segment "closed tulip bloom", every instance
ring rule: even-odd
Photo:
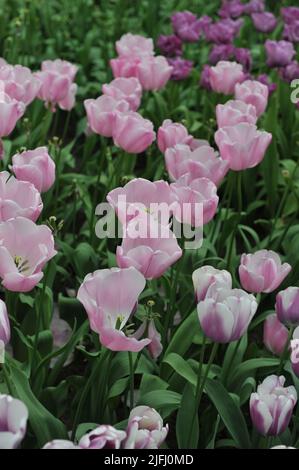
[[[252,105],[256,108],[256,112],[258,117],[263,114],[267,106],[269,93],[267,86],[258,81],[252,80],[247,80],[241,84],[237,84],[235,88],[235,98],[244,102]]]
[[[60,109],[67,111],[70,111],[75,105],[75,99],[78,87],[77,84],[73,83],[72,83],[68,89],[68,91],[66,95],[63,99],[59,101],[59,105]]]
[[[20,181],[6,171],[0,172],[0,222],[19,216],[22,216],[30,219],[35,222],[41,213],[43,206],[40,194],[33,184],[25,181]]]
[[[82,448],[77,445],[75,445],[72,441],[59,439],[56,439],[45,444],[42,449],[45,450],[79,450]]]
[[[230,100],[223,105],[219,103],[216,107],[216,112],[217,122],[218,128],[233,126],[238,124],[242,122],[246,122],[250,124],[255,124],[257,120],[256,108],[252,104],[248,104],[241,100],[237,99],[238,100]]]
[[[244,5],[244,11],[245,13],[250,15],[254,13],[260,13],[264,11],[265,9],[265,0],[250,0],[249,2]]]
[[[244,72],[248,73],[246,74],[248,75],[252,67],[252,57],[251,52],[249,49],[245,48],[235,48],[234,51],[234,55],[235,61],[242,65],[243,67]]]
[[[215,65],[220,61],[228,61],[233,58],[235,47],[231,44],[217,44],[215,45],[214,45],[209,54],[209,60],[210,64]]]
[[[103,346],[113,351],[127,351],[138,352],[150,343],[149,339],[136,340],[130,329],[126,335],[123,329],[130,318],[137,304],[138,298],[145,286],[145,280],[141,273],[133,267],[126,269],[113,268],[99,270],[87,275],[84,280],[79,289],[77,297],[84,307],[88,315],[91,329],[99,334],[100,341]]]
[[[140,105],[142,93],[142,88],[140,83],[138,79],[134,77],[129,78],[120,78],[114,79],[111,83],[102,85],[102,90],[104,94],[113,98],[117,101],[124,100],[128,102],[131,111],[136,111]]]
[[[270,314],[266,319],[264,323],[263,337],[263,341],[267,349],[279,357],[283,352],[287,343],[288,337],[288,330],[278,319],[276,314]]]
[[[182,41],[187,42],[197,42],[204,28],[204,25],[210,24],[211,19],[205,16],[203,22],[202,19],[198,19],[194,14],[189,11],[184,11],[175,13],[171,16],[171,20],[173,29],[176,34]]]
[[[217,210],[219,198],[217,195],[217,188],[213,182],[206,178],[201,178],[193,179],[193,175],[186,174],[170,185],[171,189],[177,200],[172,204],[172,210],[175,218],[181,223],[188,224],[194,227],[200,227],[212,220]]]
[[[88,99],[84,101],[85,111],[86,109],[88,123],[92,131],[97,134],[101,135],[105,137],[110,137],[114,134],[116,117],[117,112],[124,112],[129,111],[129,105],[127,101],[121,100],[117,100],[110,96],[103,95],[96,99]]]
[[[291,343],[291,354],[290,356],[292,369],[296,376],[299,377],[299,326],[297,326],[294,331]]]
[[[161,35],[158,37],[157,44],[158,47],[162,53],[164,55],[169,57],[174,56],[176,57],[182,55],[182,42],[180,38],[174,34],[170,35]]]
[[[299,287],[288,287],[288,288],[279,292],[276,297],[276,303],[275,307],[276,311],[279,321],[287,325],[299,326]]]
[[[69,77],[70,81],[74,81],[78,70],[77,66],[67,61],[59,59],[54,59],[56,60],[46,60],[42,62],[42,66],[41,67],[42,71],[53,71],[65,76]]]
[[[192,70],[193,66],[193,62],[189,60],[184,59],[181,57],[178,57],[174,58],[168,58],[167,60],[169,65],[173,67],[172,73],[171,76],[171,80],[179,81],[180,80],[186,79],[190,74]]]
[[[23,402],[8,395],[0,394],[0,449],[15,449],[19,446],[25,435],[26,431],[28,416],[28,412],[27,408]]]
[[[272,292],[279,287],[279,286],[291,270],[291,266],[287,263],[282,264],[278,254],[273,251],[262,249],[253,254],[242,254],[241,261],[239,268],[239,274],[242,287],[249,292],[258,293],[262,292],[267,293]]]
[[[127,430],[127,439],[124,444],[124,449],[158,449],[165,440],[168,433],[168,425],[164,426],[162,418],[156,410],[147,406],[137,406],[130,412]]]
[[[120,449],[122,442],[127,436],[125,431],[117,430],[113,426],[107,425],[101,425],[99,426],[83,436],[80,440],[78,444],[80,448],[85,449]]]
[[[219,155],[207,142],[192,151],[189,145],[176,145],[172,148],[167,149],[165,153],[165,161],[167,170],[171,180],[176,180],[187,173],[195,179],[204,177],[210,179],[215,185],[219,185],[228,171],[229,167],[228,162],[219,157]]]
[[[143,212],[149,214],[161,223],[168,224],[169,222],[170,212],[169,207],[173,201],[173,199],[168,182],[161,180],[152,182],[143,178],[137,178],[130,181],[123,187],[116,188],[109,192],[107,196],[107,200],[114,209],[121,222],[124,224]],[[161,212],[165,209],[167,213]]]
[[[156,328],[154,320],[150,320],[148,326],[148,336],[150,340],[151,338],[151,342],[148,346],[149,354],[153,357],[152,358],[156,360],[159,357],[163,350],[163,346],[161,340],[161,335]]]
[[[296,53],[296,52],[292,43],[284,40],[278,41],[267,40],[265,43],[265,48],[267,56],[267,65],[270,67],[283,67],[291,63]]]
[[[263,131],[258,131],[255,125],[247,123],[240,123],[234,126],[224,127],[216,131],[215,136],[215,140],[220,152],[222,159],[227,160],[231,169],[235,171],[240,171],[248,168],[252,168],[259,164],[264,157],[266,151],[272,140],[272,136],[270,133]]]
[[[7,311],[5,303],[1,300],[0,301],[0,339],[4,344],[5,346],[10,340],[10,325]]]
[[[257,30],[264,33],[268,33],[272,32],[275,28],[277,24],[277,20],[275,16],[275,15],[269,12],[264,12],[260,13],[253,13],[251,16],[254,25]]]
[[[204,65],[200,76],[199,86],[205,89],[206,90],[211,91],[212,89],[210,81],[210,71],[211,67],[208,65]]]
[[[7,136],[13,131],[15,127],[18,120],[23,116],[25,109],[25,105],[21,102],[18,101],[4,93],[1,93],[0,98],[0,138]]]
[[[49,260],[57,253],[54,248],[54,242],[51,230],[45,225],[37,225],[30,220],[22,217],[19,217],[0,223],[0,276],[2,279],[2,284],[6,289],[16,292],[27,292],[33,289],[43,277],[42,269]]]
[[[208,265],[199,268],[193,272],[192,277],[193,284],[196,296],[197,303],[204,300],[210,287],[210,286],[219,287],[225,287],[231,290],[232,286],[232,279],[231,275],[228,271],[224,270],[220,270]]]
[[[122,77],[126,78],[133,77],[137,77],[138,72],[137,67],[140,62],[140,58],[133,56],[135,57],[118,57],[110,60],[110,66],[112,70],[113,76],[114,78],[118,78]]]
[[[187,130],[185,126],[179,123],[174,122],[169,119],[165,119],[159,129],[158,128],[157,138],[159,150],[164,153],[168,148],[173,147],[177,144],[184,144],[188,145],[192,140],[192,136],[189,135]]]
[[[39,192],[47,192],[54,183],[55,181],[55,164],[48,152],[47,147],[39,147],[35,149],[16,154],[12,158],[12,169],[18,180],[27,181],[33,184]]]
[[[281,434],[287,429],[295,406],[297,401],[297,393],[294,386],[284,387],[285,380],[285,376],[270,375],[257,388],[257,392],[251,394],[250,401],[250,413],[253,425],[259,433],[265,436],[277,436]]]
[[[235,62],[224,61],[220,61],[216,66],[210,68],[209,73],[209,79],[212,90],[216,92],[225,94],[226,95],[233,94],[235,86],[238,83],[244,81],[245,76],[242,65]]]
[[[294,6],[290,7],[285,7],[280,10],[282,16],[285,23],[291,23],[294,21],[299,20],[299,7],[295,7]]]
[[[156,136],[154,131],[153,124],[150,120],[143,118],[140,114],[133,112],[129,112],[125,113],[116,113],[115,128],[113,136],[114,144],[129,153],[138,154],[146,150],[152,143],[155,139]]]
[[[4,86],[4,92],[12,98],[27,105],[29,105],[36,97],[38,93],[41,86],[40,80],[35,76],[34,76],[29,68],[18,65],[13,66],[7,65],[0,68],[0,80]]]
[[[231,289],[224,287],[218,287],[214,284],[209,290],[204,300],[198,303],[197,308],[198,316],[201,327],[205,335],[213,341],[219,343],[227,343],[238,340],[245,334],[252,319],[256,312],[258,305],[254,296],[245,292],[240,289]]]
[[[173,232],[165,225],[159,225],[151,216],[147,215],[140,215],[132,220],[127,226],[122,245],[117,247],[116,255],[117,263],[120,268],[127,268],[132,266],[142,273],[146,279],[155,279],[161,277],[166,270],[182,256],[182,251]]]
[[[167,59],[163,56],[156,56],[154,57],[147,57],[141,60],[137,67],[137,76],[144,90],[159,90],[164,87],[172,75],[173,67],[169,65]]]
[[[140,35],[136,35],[129,33],[122,36],[116,43],[116,48],[117,52],[120,57],[127,57],[136,56],[136,57],[153,56],[154,54],[154,44],[152,39]]]
[[[295,20],[292,22],[284,25],[283,38],[288,41],[295,43],[298,43],[299,41],[299,20]]]

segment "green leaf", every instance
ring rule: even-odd
[[[220,382],[207,378],[205,385],[205,391],[215,406],[223,422],[233,439],[237,447],[245,449],[251,447],[249,435],[246,422],[240,409],[225,388]]]
[[[192,368],[182,357],[175,353],[170,353],[164,360],[163,358],[163,362],[168,364],[172,367],[175,372],[187,380],[191,385],[196,386],[197,381],[197,377],[195,372],[194,372]]]
[[[184,389],[180,406],[177,416],[176,425],[176,433],[178,444],[179,449],[193,449],[197,448],[199,433],[198,414],[196,408],[194,389],[188,382]]]

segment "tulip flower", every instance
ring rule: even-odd
[[[208,265],[199,268],[193,272],[192,277],[193,284],[196,296],[197,303],[204,300],[209,290],[210,286],[225,287],[231,290],[232,286],[232,279],[231,275],[228,271],[224,270],[220,270]]]
[[[188,145],[192,141],[193,137],[189,135],[187,130],[185,126],[179,123],[175,123],[168,119],[163,121],[162,126],[159,127],[157,135],[157,140],[159,149],[163,154],[168,148],[173,147],[177,144],[184,144]]]
[[[288,287],[288,288],[279,292],[276,297],[276,303],[275,307],[278,319],[281,323],[292,326],[299,326],[299,287]]]
[[[154,44],[152,39],[140,35],[136,35],[129,33],[122,36],[116,43],[116,48],[117,52],[120,57],[135,57],[154,56]]]
[[[19,446],[25,435],[26,431],[28,416],[28,412],[27,408],[23,402],[8,395],[0,394],[0,449],[15,449]]]
[[[267,106],[269,93],[267,86],[258,81],[252,80],[247,80],[240,84],[236,84],[235,89],[235,98],[246,103],[255,107],[258,118],[262,113],[263,114]]]
[[[291,266],[287,263],[282,264],[278,254],[270,250],[260,250],[253,254],[242,254],[241,261],[239,268],[239,274],[242,287],[249,292],[258,293],[262,292],[267,293],[272,292],[279,287],[279,286],[291,270]]]
[[[223,61],[219,61],[217,65],[209,69],[209,79],[210,85],[213,91],[227,95],[233,94],[235,86],[238,83],[244,81],[245,76],[242,65],[235,62]]]
[[[25,106],[23,103],[16,100],[4,93],[1,93],[0,96],[0,159],[4,158],[3,157],[3,146],[1,138],[9,135],[14,129],[18,120],[23,116],[25,110]]]
[[[131,333],[131,331],[127,331],[127,337],[123,330],[131,315],[136,305],[139,296],[145,286],[145,278],[133,267],[125,269],[120,269],[116,268],[99,270],[87,275],[84,280],[79,289],[77,297],[84,307],[88,315],[91,329],[99,334],[100,340],[103,346],[113,351],[128,351],[137,352],[141,350],[150,343],[150,339],[137,340]]]
[[[47,147],[39,147],[35,149],[26,151],[16,154],[12,158],[12,169],[15,175],[18,180],[27,181],[33,184],[39,192],[47,192],[54,183],[55,181],[55,164],[48,152]]]
[[[272,135],[265,131],[258,131],[255,125],[247,123],[240,123],[234,126],[224,127],[215,132],[215,140],[220,152],[222,159],[227,160],[231,169],[235,171],[240,171],[245,169],[254,167],[260,163],[264,157],[266,151],[272,140]]]
[[[77,445],[75,445],[72,441],[59,439],[57,439],[47,443],[43,446],[43,450],[78,450],[82,448]]]
[[[51,230],[47,226],[43,225],[38,226],[30,220],[22,217],[18,217],[4,222],[0,223],[0,276],[2,279],[2,284],[6,289],[16,292],[27,292],[33,289],[43,277],[42,269],[49,260],[57,253],[54,248],[54,242]]]
[[[286,66],[291,63],[296,53],[296,52],[292,43],[287,41],[281,40],[283,41],[277,41],[267,40],[265,43],[265,48],[267,56],[267,65],[270,67],[282,67]]]
[[[241,338],[245,333],[252,319],[256,312],[258,305],[254,296],[245,292],[240,289],[230,289],[226,287],[218,287],[215,285],[208,290],[208,294],[203,301],[199,302],[197,308],[199,321],[204,334],[213,341],[219,343],[227,343],[235,341]]]
[[[13,66],[7,65],[0,68],[0,80],[4,87],[4,92],[11,98],[19,102],[23,103],[27,106],[35,99],[38,93],[41,86],[41,81],[35,76],[34,76],[29,68],[18,65]]]
[[[174,56],[176,57],[182,55],[182,41],[179,37],[174,34],[166,36],[167,35],[160,35],[157,41],[157,45],[160,50],[162,54],[168,57]]]
[[[129,103],[124,100],[117,100],[110,96],[103,95],[96,99],[88,99],[84,101],[85,111],[86,109],[88,123],[90,128],[94,133],[107,137],[112,137],[114,133],[115,129],[115,125],[116,117],[117,112],[124,112],[129,111]]]
[[[299,377],[299,327],[297,326],[294,331],[293,334],[291,342],[291,357],[290,355],[292,369],[296,376]]]
[[[263,341],[267,349],[277,356],[281,356],[281,355],[285,349],[288,339],[288,330],[278,319],[276,314],[270,314],[266,319],[264,323]]]
[[[125,113],[116,113],[115,128],[113,136],[114,144],[129,153],[141,153],[149,147],[155,139],[155,133],[153,129],[153,125],[151,121],[143,118],[140,114],[133,112],[129,112]]]
[[[168,433],[168,425],[164,426],[162,418],[156,410],[147,406],[137,406],[130,412],[127,430],[127,438],[124,444],[124,449],[158,449],[165,440]]]
[[[116,257],[118,266],[122,268],[127,268],[132,266],[140,271],[146,279],[153,279],[161,277],[164,272],[181,257],[182,251],[178,244],[175,236],[167,226],[158,224],[152,217],[146,214],[140,215],[129,222],[126,228],[121,246],[117,246]]]
[[[0,341],[1,341],[6,345],[10,340],[10,324],[6,307],[5,303],[1,300],[0,301]]]
[[[209,63],[213,65],[215,65],[220,61],[228,61],[232,59],[234,55],[235,49],[233,45],[231,44],[215,44],[211,50],[209,54]]]
[[[172,15],[171,20],[173,29],[176,34],[182,41],[187,42],[197,42],[202,31],[202,23],[195,15],[188,11],[182,11]]]
[[[171,76],[173,71],[173,67],[169,65],[168,60],[163,56],[156,56],[154,57],[147,57],[141,60],[137,67],[137,76],[144,90],[159,90],[163,88],[169,80]]]
[[[104,94],[113,98],[117,101],[123,100],[128,102],[130,111],[136,111],[140,105],[142,93],[142,88],[140,83],[138,79],[134,77],[128,78],[117,78],[108,84],[105,84],[101,87]]]
[[[120,449],[121,444],[127,436],[125,431],[117,430],[113,426],[107,425],[101,425],[91,431],[83,436],[80,440],[78,444],[81,449]]]
[[[234,126],[242,122],[246,122],[250,124],[255,124],[257,120],[256,108],[251,104],[246,104],[243,100],[231,100],[227,101],[224,105],[220,104],[216,105],[216,112],[217,122],[218,128]]]
[[[260,13],[264,11],[265,9],[265,0],[250,0],[249,2],[244,5],[244,12],[249,15],[253,14],[254,13]]]
[[[234,55],[235,61],[242,65],[243,67],[244,72],[249,73],[252,67],[252,57],[251,52],[249,49],[245,48],[235,48],[234,51]]]
[[[290,7],[285,7],[281,8],[281,14],[283,18],[283,21],[288,24],[293,22],[299,20],[299,7],[296,7],[292,6]]]
[[[126,78],[133,77],[137,78],[137,67],[140,62],[140,58],[133,56],[134,57],[130,56],[131,57],[118,57],[110,60],[110,66],[112,70],[113,76],[114,78],[118,78],[122,77]]]
[[[43,205],[40,194],[33,184],[25,181],[20,181],[6,171],[0,172],[0,197],[1,201],[0,212],[0,222],[19,216],[28,218],[35,222],[42,211]]]
[[[264,33],[269,33],[273,31],[276,28],[277,22],[275,15],[269,12],[264,12],[260,13],[253,13],[251,16],[254,25],[257,30]]]
[[[107,196],[107,200],[114,209],[122,224],[124,224],[143,212],[149,214],[161,223],[168,224],[170,215],[170,206],[173,200],[169,184],[163,180],[152,182],[142,178],[137,178],[130,181],[122,188],[116,188],[109,192]]]
[[[259,433],[266,436],[277,436],[283,433],[288,427],[293,411],[295,405],[297,401],[297,393],[294,386],[284,387],[285,377],[281,376],[271,375],[266,378],[257,388],[257,392],[251,394],[250,401],[250,414],[254,426]]]
[[[219,199],[217,195],[217,188],[213,182],[206,178],[202,178],[192,179],[192,175],[186,174],[170,185],[172,191],[177,200],[172,204],[172,210],[175,218],[181,223],[188,224],[194,227],[199,227],[209,222],[215,215],[217,208]]]

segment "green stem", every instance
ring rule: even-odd
[[[238,172],[237,173],[237,183],[238,201],[238,211],[240,215],[242,211],[242,172],[240,171]]]
[[[227,378],[229,369],[233,366],[234,360],[236,356],[237,352],[241,342],[242,338],[240,338],[236,343],[231,358],[229,362],[227,362],[226,367],[222,367],[221,377],[220,377],[223,384],[224,385],[226,385]]]
[[[134,407],[134,372],[133,361],[132,352],[129,351],[128,353],[129,361],[130,381],[130,392],[129,396],[130,400],[130,409],[131,411]]]
[[[295,328],[296,327],[292,326],[289,331],[287,340],[283,351],[281,355],[280,362],[277,371],[277,375],[280,375],[283,369],[287,359],[290,343],[291,338],[292,338]]]

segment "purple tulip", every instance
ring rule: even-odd
[[[234,57],[237,62],[243,66],[243,68],[244,72],[248,72],[251,70],[252,64],[252,58],[250,50],[246,48],[235,48],[234,53]]]
[[[234,55],[235,47],[231,44],[215,44],[209,54],[209,61],[212,65],[216,65],[219,61],[227,61],[232,59]]]
[[[224,19],[210,25],[207,29],[205,35],[207,40],[214,43],[219,44],[228,44],[232,43],[233,39],[238,35],[241,27],[243,23],[242,20]]]
[[[211,67],[208,65],[204,65],[201,74],[199,84],[199,86],[209,91],[212,89],[210,81],[210,71]]]
[[[292,7],[287,7],[281,8],[281,14],[285,23],[291,23],[294,21],[299,20],[299,7],[294,7],[290,6]]]
[[[263,337],[263,341],[267,349],[279,357],[283,352],[287,343],[288,337],[288,330],[278,319],[276,314],[270,314],[266,319],[264,323]]]
[[[163,55],[168,56],[177,56],[182,54],[182,41],[179,37],[174,34],[170,35],[160,35],[157,41],[157,45]]]
[[[275,15],[269,12],[264,12],[260,13],[253,13],[251,16],[254,25],[257,30],[264,33],[268,33],[272,32],[275,28],[277,24],[277,20],[275,16]]]
[[[265,0],[250,0],[249,3],[245,4],[244,7],[244,11],[245,13],[250,15],[254,13],[260,13],[264,11],[265,9]]]
[[[296,61],[292,61],[290,64],[280,70],[280,74],[283,80],[284,80],[289,83],[291,83],[294,79],[298,79],[299,77],[299,63]]]
[[[266,74],[262,74],[255,79],[268,87],[269,96],[277,89],[277,85],[274,83],[270,82],[270,81],[269,77]]]
[[[299,20],[295,20],[290,23],[284,25],[283,38],[288,41],[292,42],[297,43],[299,42]]]
[[[279,292],[276,297],[276,306],[275,304],[276,311],[279,321],[287,325],[292,325],[299,326],[299,287],[288,287],[288,288]]]
[[[293,412],[294,407],[297,401],[297,393],[294,386],[284,387],[285,377],[281,376],[271,375],[266,378],[257,388],[257,392],[251,394],[250,401],[250,414],[254,426],[260,434],[268,436],[276,436],[284,432],[288,426]]]
[[[229,0],[231,1],[226,1],[222,2],[222,4],[221,8],[218,13],[220,17],[225,18],[237,18],[241,16],[244,12],[244,4],[239,0]]]
[[[281,40],[283,41],[277,41],[267,40],[265,43],[265,48],[267,56],[267,65],[270,67],[282,67],[287,65],[291,63],[296,52],[292,43],[287,41]]]
[[[182,11],[172,15],[171,20],[174,31],[181,40],[187,42],[196,42],[199,38],[200,34],[202,30],[202,25],[199,19],[195,15],[188,11]]]
[[[186,78],[190,75],[193,65],[193,62],[189,60],[184,59],[180,57],[175,57],[177,58],[170,58],[169,57],[168,62],[173,68],[172,72],[171,79],[177,81],[182,80]]]
[[[78,444],[81,449],[119,449],[122,441],[126,438],[126,433],[127,432],[115,429],[113,426],[107,425],[101,425],[99,426],[83,436],[80,440]]]

